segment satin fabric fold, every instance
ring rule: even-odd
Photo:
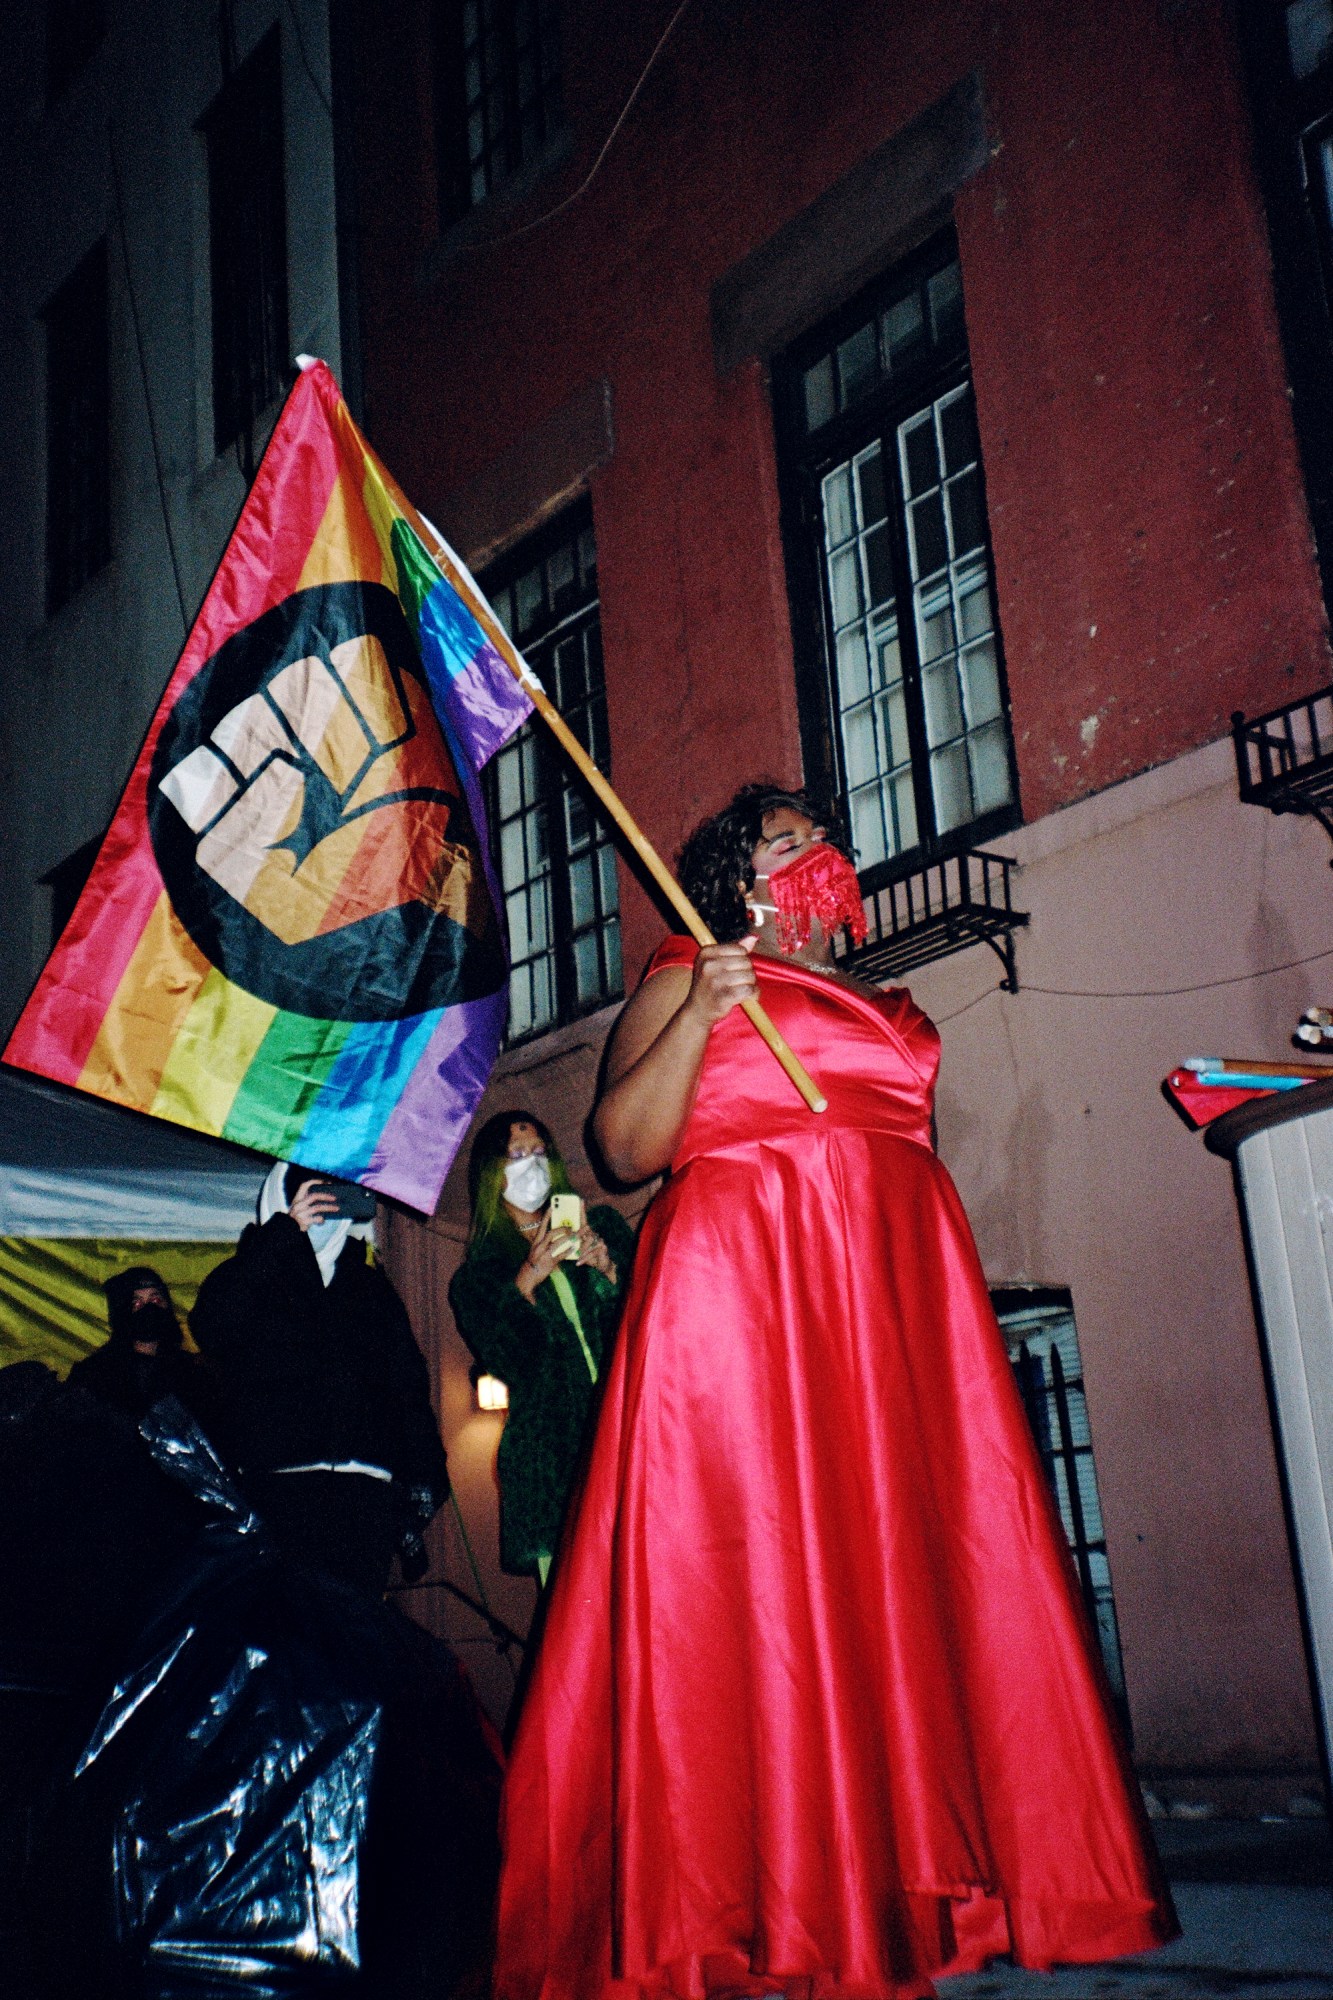
[[[1032,1966],[1102,1959],[1165,1942],[1176,1927],[1105,1691],[1062,1529],[1036,1457],[959,1196],[929,1142],[938,1035],[902,990],[871,999],[795,966],[758,959],[761,1000],[831,1101],[823,1118],[810,1115],[738,1009],[716,1027],[670,1181],[648,1212],[583,1493],[557,1565],[547,1624],[508,1772],[496,1987],[497,2000],[641,2000],[785,1992],[794,2000],[917,2000],[936,1973],[974,1969],[999,1952]],[[670,938],[649,970],[692,962],[694,945]]]

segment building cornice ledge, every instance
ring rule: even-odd
[[[1235,756],[1229,735],[1119,782],[1014,831],[999,843],[1023,867],[1029,867],[1070,848],[1118,831],[1131,824],[1221,788],[1236,792]]]

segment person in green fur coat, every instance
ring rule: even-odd
[[[503,1381],[509,1389],[509,1412],[498,1451],[502,1567],[514,1574],[535,1574],[544,1588],[581,1453],[592,1422],[633,1256],[634,1240],[629,1226],[612,1206],[587,1210],[578,1231],[551,1227],[550,1195],[573,1192],[563,1160],[548,1129],[529,1112],[500,1112],[477,1132],[468,1164],[473,1223],[465,1258],[451,1283],[449,1296],[458,1330],[483,1371]]]

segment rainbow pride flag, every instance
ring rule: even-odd
[[[506,659],[521,664],[467,570],[399,490],[356,427],[325,364],[303,362],[229,544],[150,728],[85,890],[6,1048],[4,1060],[113,1102],[354,1180],[430,1212],[489,1075],[504,1028],[509,968],[479,786],[480,768],[525,719],[532,705]]]

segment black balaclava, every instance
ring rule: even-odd
[[[155,1342],[160,1354],[179,1349],[182,1343],[181,1330],[174,1311],[165,1301],[169,1299],[168,1289],[158,1273],[149,1267],[131,1267],[104,1282],[111,1341],[130,1347],[135,1342]],[[162,1295],[161,1301],[145,1302],[135,1309],[134,1292],[151,1285]]]

